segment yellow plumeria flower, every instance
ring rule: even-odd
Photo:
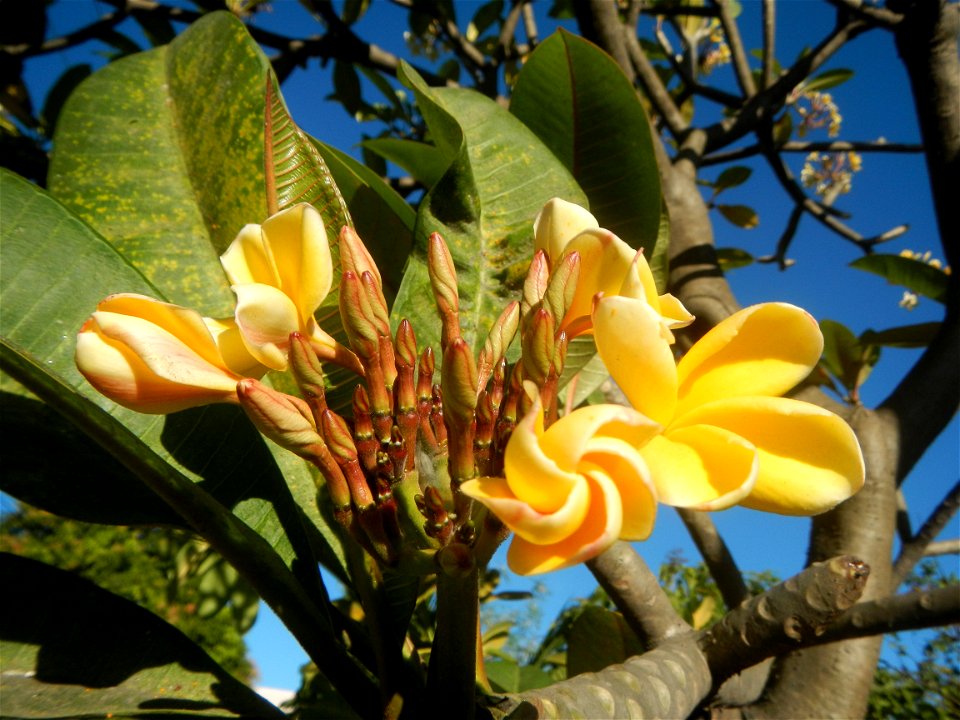
[[[591,314],[593,299],[597,293],[643,298],[661,316],[664,336],[673,341],[671,329],[689,325],[694,318],[675,297],[669,294],[658,294],[653,274],[642,252],[638,252],[613,233],[600,227],[595,217],[582,207],[555,197],[544,205],[534,222],[535,250],[544,250],[553,268],[566,256],[574,252],[580,253],[580,267],[579,276],[573,299],[560,327],[571,337],[592,331]]]
[[[659,337],[659,318],[645,301],[622,297],[610,297],[597,300],[593,315],[597,348],[609,371],[636,410],[663,425],[663,433],[640,448],[662,503],[704,510],[722,509],[738,503],[756,509],[790,515],[812,515],[826,511],[857,492],[864,483],[864,465],[859,445],[851,428],[839,417],[812,404],[780,397],[808,375],[820,357],[824,341],[815,320],[800,308],[781,303],[760,304],[737,312],[712,329],[676,364],[670,346]]]
[[[250,224],[244,227],[221,257],[221,262],[237,297],[236,322],[247,348],[259,362],[274,370],[286,370],[290,334],[297,331],[309,338],[322,357],[331,357],[337,350],[336,341],[318,327],[313,314],[330,291],[333,279],[332,259],[322,217],[310,204],[302,203],[273,215],[261,225]]]
[[[644,540],[652,531],[656,509],[656,495],[645,463],[637,449],[660,432],[659,426],[631,408],[614,405],[596,405],[576,410],[544,430],[542,406],[538,395],[530,411],[519,421],[504,452],[504,477],[484,477],[464,482],[462,491],[487,506],[515,535],[508,551],[508,564],[513,571],[523,575],[547,572],[576,564],[600,554],[617,539]],[[529,382],[528,392],[537,393]]]
[[[97,390],[119,404],[142,413],[162,414],[216,402],[237,402],[236,383],[244,377],[260,377],[268,369],[258,363],[246,349],[232,320],[215,320],[202,317],[193,310],[135,294],[117,294],[104,299],[78,333],[75,361],[79,370]]]

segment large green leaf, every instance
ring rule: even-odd
[[[314,548],[331,568],[343,576],[343,563],[338,538],[321,517],[315,503],[315,485],[300,459],[274,447],[278,459],[238,408],[214,405],[165,416],[143,415],[118,406],[96,392],[78,372],[73,362],[75,333],[99,300],[116,289],[162,297],[161,293],[105,241],[45,192],[7,171],[0,171],[0,185],[5,207],[0,223],[3,251],[3,273],[0,288],[3,369],[116,455],[135,475],[155,477],[170,484],[191,480],[215,497],[269,543],[289,564],[307,551],[303,542],[303,516],[309,518]],[[101,504],[97,512],[114,514],[113,522],[127,522],[122,498],[89,494],[85,502]],[[56,493],[58,484],[72,479],[53,476],[48,494]],[[62,258],[70,258],[66,270]]]
[[[602,226],[608,228],[634,247],[646,249],[648,259],[653,255],[661,214],[660,183],[648,120],[635,90],[611,57],[586,40],[561,30],[541,44],[524,65],[513,91],[510,110],[542,140],[572,173],[589,199],[590,209]]]
[[[880,254],[865,255],[850,263],[851,267],[873,273],[884,278],[891,284],[903,286],[914,292],[942,303],[946,301],[946,296],[949,277],[942,269],[932,266],[924,261],[898,255]]]
[[[5,717],[32,718],[60,718],[161,717],[176,720],[181,718],[286,717],[281,711],[227,673],[185,635],[150,612],[79,577],[35,561],[4,553],[0,557],[0,574],[11,580],[4,590],[4,611],[0,617],[0,652],[4,657],[3,712]]]
[[[543,204],[555,195],[583,205],[586,201],[580,188],[556,157],[524,125],[493,101],[469,89],[430,89],[407,65],[401,68],[401,78],[415,93],[419,108],[430,129],[436,145],[451,163],[447,171],[421,202],[415,230],[415,246],[392,313],[395,318],[408,317],[413,322],[420,345],[439,345],[439,324],[432,298],[426,264],[426,247],[429,234],[439,231],[449,246],[458,272],[461,308],[460,317],[466,341],[479,351],[493,321],[498,317],[507,302],[517,297],[532,254],[532,221]]]
[[[192,306],[207,315],[231,315],[233,299],[217,258],[246,223],[261,222],[267,214],[264,184],[264,109],[268,62],[241,22],[228,13],[214,13],[191,26],[170,45],[114,62],[84,81],[68,100],[59,119],[48,183],[52,193],[117,247],[171,302]]]

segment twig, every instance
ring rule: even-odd
[[[921,153],[924,149],[922,145],[905,143],[890,143],[879,141],[848,141],[814,142],[790,141],[773,146],[777,152],[797,153],[822,152],[843,152],[854,151],[858,152],[905,153]],[[704,158],[700,166],[704,167],[746,158],[758,155],[764,150],[760,142],[744,147],[711,153]]]
[[[670,638],[691,630],[690,626],[677,614],[655,576],[644,561],[627,542],[618,541],[601,555],[587,562],[587,566],[623,615],[627,623],[637,634],[646,647],[652,649]]]
[[[769,88],[773,82],[774,76],[775,50],[775,0],[763,0],[762,7],[763,40],[762,51],[762,71],[761,80],[763,89]]]
[[[513,4],[504,21],[498,39],[498,43],[497,47],[498,55],[501,59],[508,57],[511,42],[515,40],[514,36],[525,5],[525,0],[514,0]]]
[[[689,63],[679,61],[668,38],[658,22],[654,32],[660,46],[675,72],[679,75],[689,92],[711,100],[727,107],[739,107],[742,103],[742,98],[718,89],[711,86],[707,86],[697,82],[690,72]]]
[[[736,78],[741,91],[746,98],[754,97],[757,92],[742,39],[739,33],[739,28],[729,11],[728,0],[713,0],[718,8],[720,21],[727,39],[727,44],[731,51],[731,56]]]
[[[639,43],[636,34],[624,27],[624,32],[629,59],[647,93],[649,99],[673,136],[677,138],[681,137],[688,128],[688,123],[683,117],[657,73]]]
[[[960,538],[953,538],[955,539],[932,542],[928,545],[924,552],[924,556],[928,557],[951,554],[960,554]]]
[[[898,586],[906,580],[919,560],[926,554],[926,550],[955,514],[960,506],[960,481],[958,481],[945,496],[913,537],[903,541],[901,551],[894,564],[893,573],[895,586]]]
[[[787,252],[794,238],[804,211],[802,205],[796,204],[792,210],[784,230],[777,242],[776,250],[774,254],[757,258],[757,262],[763,263],[776,262],[780,269],[784,270],[792,264],[786,257]]]
[[[706,513],[678,507],[677,511],[705,561],[727,607],[731,609],[736,607],[750,596],[742,575],[728,547],[717,530],[710,516]]]
[[[896,496],[896,525],[897,533],[902,543],[906,543],[910,541],[913,536],[913,532],[909,515],[909,511],[901,488],[898,488]]]
[[[866,4],[863,0],[827,0],[832,4],[839,9],[849,11],[858,17],[886,28],[895,28],[903,19],[903,15],[884,8]]]
[[[538,32],[533,8],[531,3],[523,3],[523,20],[525,29],[525,33],[531,50],[537,46],[538,42]]]

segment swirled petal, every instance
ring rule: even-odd
[[[634,408],[649,418],[666,426],[673,417],[677,399],[677,367],[669,344],[660,334],[660,317],[645,300],[622,297],[602,297],[594,304],[593,315],[595,341],[598,352],[607,368]]]
[[[780,396],[807,376],[818,361],[823,347],[822,335],[815,320],[802,309],[783,303],[766,303],[746,308],[725,319],[701,338],[679,362],[677,370],[679,382],[677,417],[701,404],[724,398],[742,396]]]
[[[241,229],[237,236],[220,258],[221,264],[231,284],[241,284],[260,283],[279,287],[280,279],[270,248],[266,245],[260,225],[248,224]]]
[[[260,284],[232,286],[237,298],[237,305],[235,313],[236,321],[248,349],[258,362],[275,370],[285,370],[287,366],[286,350],[289,344],[289,334],[300,329],[299,316],[296,307],[289,297],[280,290],[271,286]]]
[[[543,206],[534,221],[535,250],[544,250],[552,263],[556,264],[562,256],[567,245],[576,235],[585,230],[600,227],[596,218],[584,208],[559,198],[553,198]]]
[[[332,284],[333,274],[332,262],[328,239],[321,216],[312,206],[306,203],[301,203],[273,215],[263,223],[262,231],[275,261],[280,281],[278,286],[291,298],[299,311],[301,324],[305,324],[329,292]]]
[[[574,472],[583,455],[590,448],[596,436],[607,436],[624,440],[629,446],[638,447],[660,432],[661,426],[631,408],[610,404],[598,404],[578,409],[554,422],[539,439],[543,451],[562,470]]]
[[[567,320],[590,316],[594,296],[600,291],[607,295],[617,295],[622,285],[624,278],[631,266],[636,251],[611,232],[603,229],[591,229],[580,233],[567,244],[563,254],[578,252],[580,256],[580,266],[579,275],[573,298],[565,316]]]
[[[528,504],[537,512],[546,514],[558,511],[567,500],[574,487],[581,479],[577,474],[560,468],[552,458],[545,454],[540,444],[540,438],[542,434],[542,406],[538,395],[531,409],[517,424],[504,452],[504,472],[512,492],[517,498]]]
[[[563,503],[554,513],[539,513],[528,504],[517,498],[504,478],[494,477],[483,477],[462,483],[461,491],[484,504],[510,529],[519,536],[534,544],[540,545],[557,543],[575,533],[584,520],[590,503],[588,482],[580,477]]]
[[[709,425],[699,424],[668,430],[665,434],[650,441],[640,451],[650,471],[660,503],[700,510],[720,510],[741,502],[753,489],[758,470],[757,451],[748,441],[727,430]]]
[[[514,537],[507,554],[508,564],[512,571],[522,575],[543,573],[574,565],[592,558],[601,553],[617,539],[620,533],[622,514],[620,498],[615,485],[601,473],[589,473],[586,477],[589,487],[589,509],[582,523],[573,534],[554,544],[535,544],[518,535]]]
[[[602,473],[614,483],[621,498],[623,516],[620,537],[626,540],[645,540],[652,531],[656,515],[657,496],[646,464],[636,447],[619,438],[604,436],[594,436],[580,463],[580,472]]]
[[[790,515],[814,515],[828,510],[857,492],[864,484],[864,463],[856,436],[846,422],[836,415],[815,405],[787,398],[748,397],[726,399],[702,406],[684,417],[684,422],[709,423],[736,433],[756,447],[759,454],[759,470],[756,483],[751,493],[741,504],[755,509]]]

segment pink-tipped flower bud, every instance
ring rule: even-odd
[[[520,303],[513,301],[508,304],[492,327],[478,358],[478,388],[483,389],[486,385],[495,367],[505,355],[516,334],[519,325],[520,315]]]
[[[542,385],[549,373],[554,360],[555,350],[555,340],[554,335],[555,323],[553,315],[545,308],[540,308],[531,315],[528,326],[524,333],[522,340],[522,353],[521,360],[525,377],[538,385]]]
[[[276,391],[253,378],[246,378],[237,383],[237,394],[241,404],[248,416],[260,432],[278,445],[302,457],[311,458],[316,454],[316,447],[323,444],[323,440],[317,431],[310,407],[302,399]]]
[[[290,334],[290,351],[289,358],[291,371],[302,394],[308,398],[324,398],[325,380],[320,361],[309,339],[297,331]]]
[[[564,256],[561,261],[557,263],[552,272],[549,281],[548,286],[543,298],[543,303],[551,312],[555,318],[564,318],[574,299],[580,272],[580,254],[574,251]]]
[[[534,255],[523,286],[521,306],[521,315],[525,322],[529,314],[541,301],[548,285],[550,272],[550,265],[546,253],[542,250],[538,250]]]
[[[354,229],[345,225],[341,230],[339,238],[340,262],[343,272],[351,271],[360,276],[365,272],[370,272],[374,277],[378,287],[382,287],[382,282],[380,274],[375,262],[361,239]]]
[[[360,277],[350,270],[342,275],[340,290],[339,303],[342,322],[351,346],[365,361],[378,353],[378,330],[373,318],[373,312],[365,289]]]

